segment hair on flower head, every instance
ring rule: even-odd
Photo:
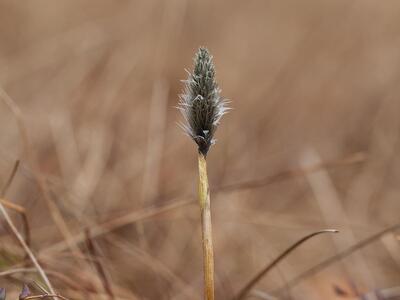
[[[197,143],[199,152],[206,156],[209,149],[214,142],[214,135],[222,116],[227,112],[226,101],[220,95],[221,90],[219,88],[215,78],[215,68],[213,62],[213,58],[205,47],[200,47],[194,58],[194,68],[192,73],[189,72],[188,79],[184,81],[185,85],[184,93],[180,97],[179,108],[185,119],[186,123],[183,127],[187,134]]]

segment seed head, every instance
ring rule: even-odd
[[[206,156],[209,149],[215,142],[213,137],[218,126],[221,118],[227,111],[226,102],[220,95],[221,90],[219,88],[215,78],[215,68],[213,62],[213,58],[206,48],[200,47],[194,58],[194,68],[192,73],[188,72],[188,79],[184,81],[185,85],[184,93],[180,95],[179,108],[184,117],[186,124],[182,125],[185,131],[197,144],[199,152]]]

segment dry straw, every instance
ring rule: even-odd
[[[208,182],[206,157],[210,147],[215,143],[214,135],[219,124],[221,117],[227,112],[226,101],[221,97],[219,88],[215,78],[215,69],[212,56],[206,48],[201,47],[195,55],[193,72],[188,72],[188,78],[185,82],[185,88],[184,92],[180,97],[179,108],[183,115],[186,122],[182,126],[187,134],[194,140],[198,147],[199,187],[199,202],[201,214],[202,231],[203,260],[205,292],[204,298],[208,300],[214,300],[214,266],[211,215],[210,192]]]

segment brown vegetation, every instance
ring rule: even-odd
[[[326,228],[337,228],[341,234],[319,236],[307,242],[284,259],[255,285],[251,295],[260,299],[355,299],[361,295],[378,293],[387,299],[399,294],[400,270],[399,218],[400,206],[400,84],[400,4],[396,1],[321,1],[317,0],[261,1],[154,1],[22,1],[2,0],[0,4],[0,187],[8,187],[1,202],[58,294],[71,299],[202,299],[202,257],[199,209],[196,203],[196,148],[176,124],[181,118],[176,108],[186,69],[191,67],[193,54],[199,46],[206,45],[214,56],[218,82],[233,109],[224,119],[216,134],[217,143],[207,157],[212,207],[215,265],[215,299],[233,299],[245,284],[293,243],[308,234]],[[17,299],[23,283],[35,282],[45,287],[44,281],[2,217],[0,227],[0,287],[7,288],[7,299]],[[21,161],[12,183],[7,183],[16,160]],[[33,295],[46,294],[37,285],[30,284]]]

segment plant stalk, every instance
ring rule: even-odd
[[[317,235],[327,233],[338,233],[339,231],[335,229],[327,229],[314,232],[305,236],[296,242],[284,251],[276,258],[263,269],[245,285],[245,287],[240,290],[237,297],[234,298],[234,300],[243,300],[246,296],[255,285],[273,268],[282,260],[294,250],[308,240],[312,238]]]
[[[212,230],[211,215],[210,194],[208,182],[207,169],[206,159],[204,155],[200,151],[198,157],[199,173],[199,201],[201,213],[202,244],[203,250],[203,258],[204,280],[204,300],[214,300],[214,262],[213,253]]]

